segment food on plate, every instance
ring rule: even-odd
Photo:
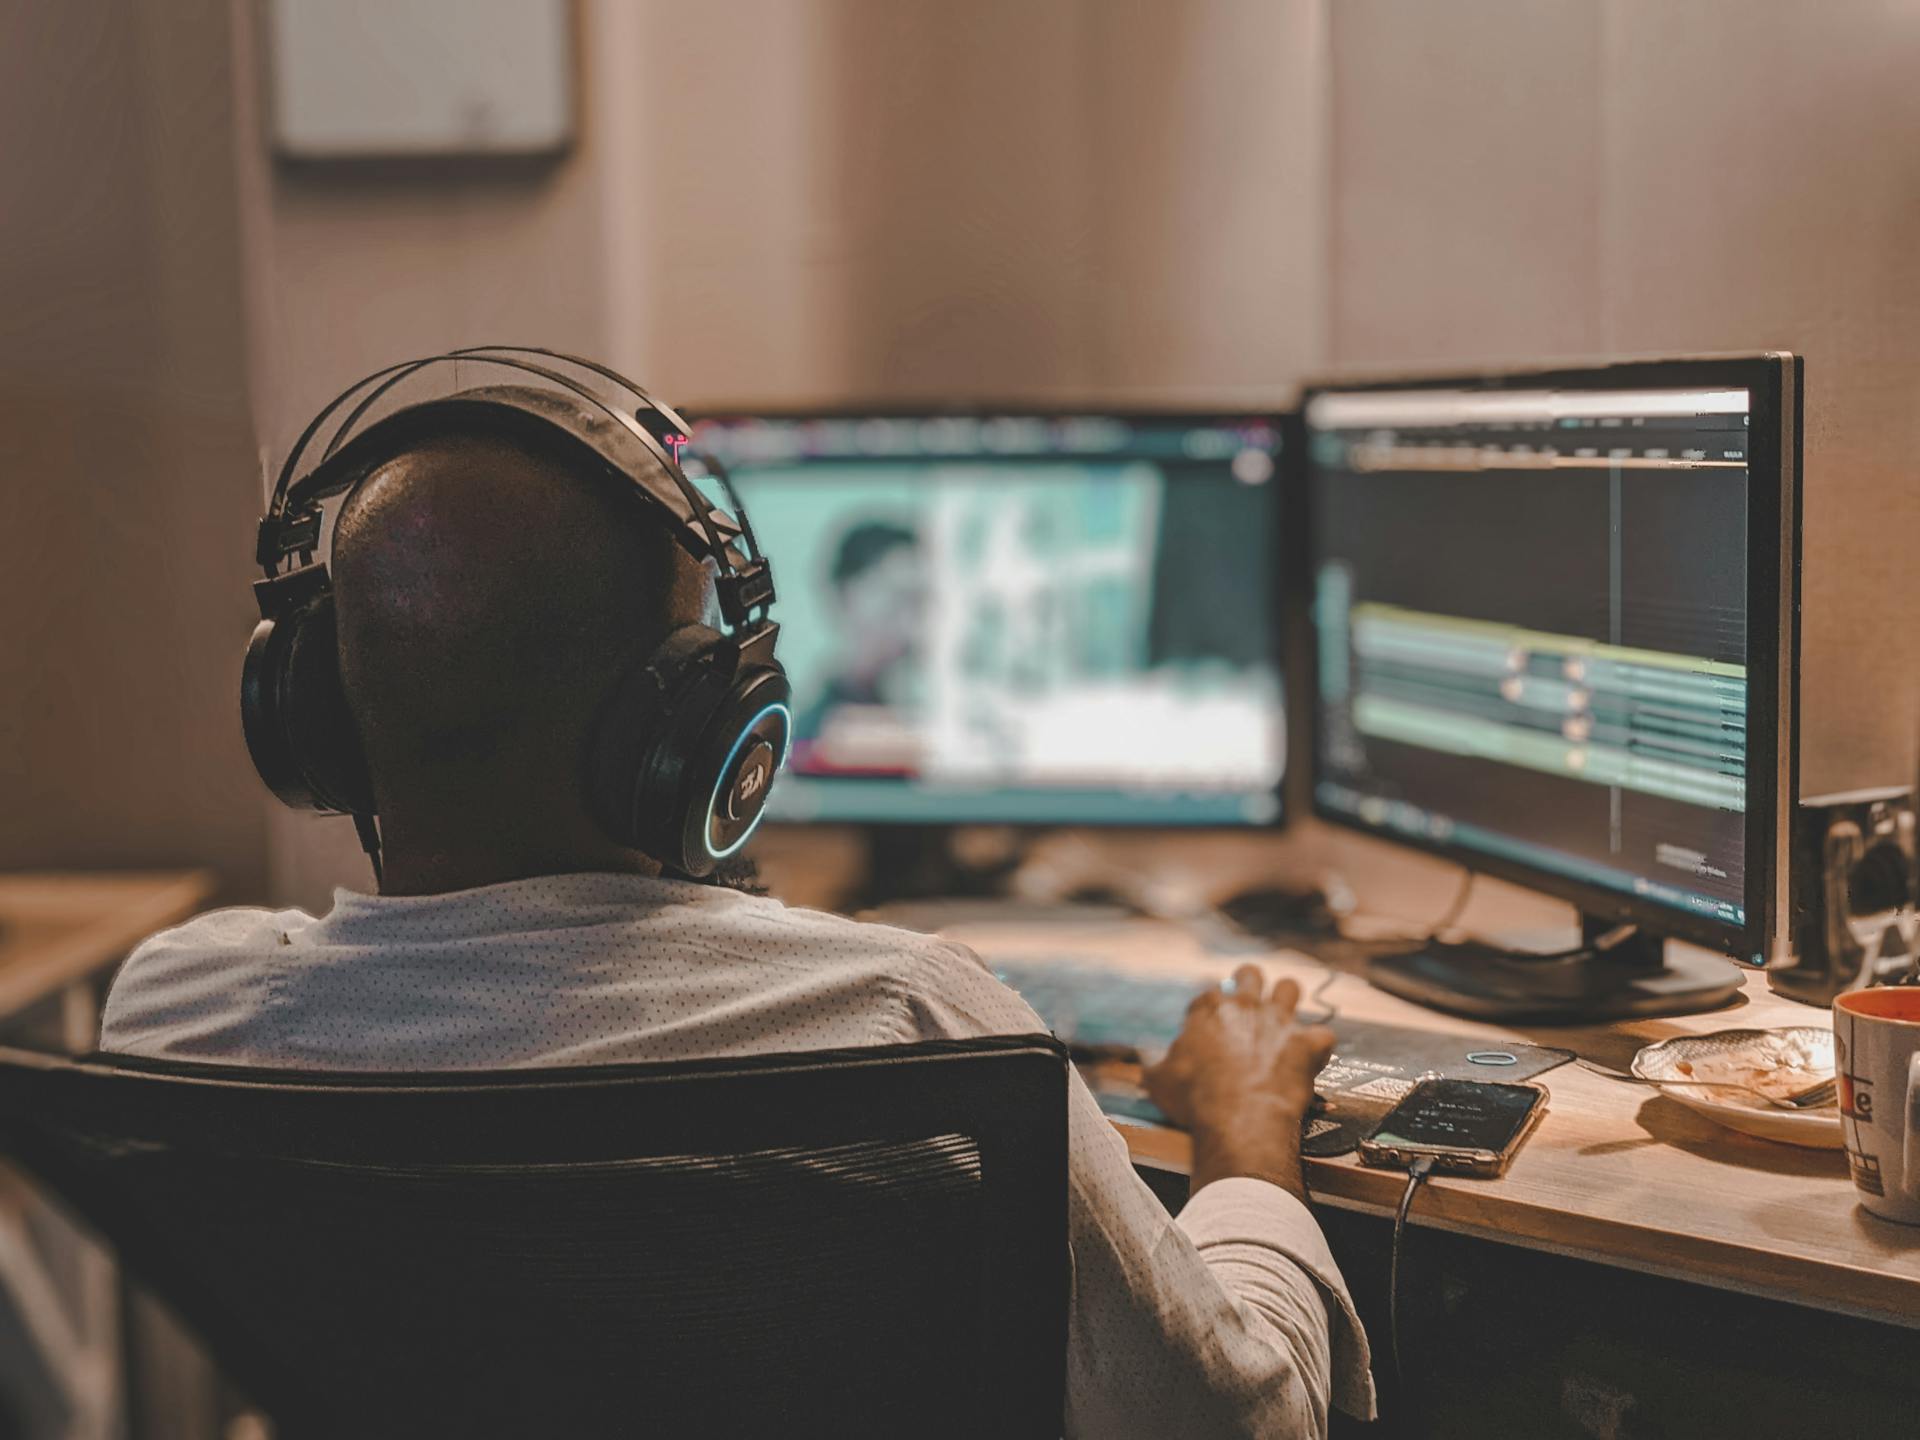
[[[1644,1046],[1632,1061],[1632,1074],[1660,1085],[1670,1100],[1733,1130],[1771,1140],[1814,1148],[1839,1149],[1843,1142],[1840,1112],[1831,1098],[1811,1107],[1780,1103],[1833,1078],[1835,1036],[1825,1026],[1798,1026],[1776,1029],[1727,1029],[1700,1035],[1679,1035]]]
[[[1763,1032],[1737,1048],[1678,1059],[1673,1066],[1675,1077],[1710,1085],[1739,1086],[1782,1101],[1833,1077],[1831,1047],[1814,1047],[1803,1034]],[[1726,1099],[1737,1104],[1742,1098],[1740,1091],[1721,1091]],[[1752,1103],[1763,1103],[1752,1097],[1745,1097]]]

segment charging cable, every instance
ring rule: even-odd
[[[1390,1250],[1389,1285],[1389,1333],[1396,1394],[1402,1409],[1410,1418],[1414,1411],[1411,1388],[1403,1363],[1400,1335],[1400,1314],[1402,1303],[1400,1276],[1404,1236],[1410,1210],[1416,1191],[1433,1169],[1432,1156],[1418,1156],[1410,1164],[1407,1184],[1400,1201],[1394,1222]],[[1407,1433],[1415,1433],[1410,1426],[1402,1426]]]
[[[382,842],[376,818],[372,815],[356,812],[353,817],[356,833],[372,868],[376,889],[383,883]]]

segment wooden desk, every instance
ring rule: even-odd
[[[9,1308],[8,1330],[24,1338],[9,1380],[54,1397],[66,1417],[63,1433],[85,1440],[108,1440],[123,1433],[122,1302],[112,1259],[10,1167],[0,1166],[0,1304]],[[48,1002],[58,1002],[56,1042],[73,1052],[92,1050],[98,1039],[95,980],[147,935],[194,913],[212,892],[212,878],[203,872],[142,874],[0,874],[0,1021],[16,1020],[15,1030],[40,1021],[25,1014]]]
[[[189,917],[212,892],[212,877],[203,872],[64,874],[29,872],[0,875],[0,1017],[11,1016],[84,980],[117,961],[145,935]]]
[[[1883,1222],[1858,1208],[1841,1152],[1807,1150],[1738,1135],[1717,1126],[1652,1090],[1615,1082],[1569,1064],[1539,1077],[1551,1094],[1550,1111],[1502,1180],[1484,1181],[1434,1176],[1412,1207],[1414,1223],[1920,1329],[1920,1230]],[[1495,1039],[1532,1040],[1622,1068],[1641,1044],[1668,1036],[1730,1027],[1821,1024],[1824,1013],[1771,995],[1760,975],[1749,977],[1742,1002],[1715,1013],[1594,1028],[1500,1028],[1439,1015],[1375,990],[1357,975],[1342,974],[1323,997],[1347,1016]],[[966,924],[945,931],[986,956],[1094,955],[1130,969],[1210,979],[1228,974],[1239,960],[1207,955],[1187,932],[1149,921],[1081,927]],[[1319,1204],[1391,1214],[1406,1183],[1401,1173],[1363,1168],[1354,1157],[1306,1161],[1307,1183]],[[1167,1129],[1120,1125],[1137,1162],[1185,1172],[1191,1162],[1187,1136]],[[1270,976],[1292,976],[1310,990],[1327,972],[1305,956],[1277,951],[1258,960]]]

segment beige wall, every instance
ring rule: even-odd
[[[242,322],[226,0],[179,0],[164,8],[0,4],[0,215],[0,634],[0,867],[211,865],[230,897],[264,890],[264,814],[244,758],[237,721],[237,660],[253,618],[247,563],[256,479]]]
[[[1339,365],[1463,365],[1500,357],[1780,348],[1807,355],[1802,783],[1807,793],[1913,776],[1920,650],[1905,562],[1920,532],[1920,143],[1920,8],[1903,0],[1683,0],[1342,0],[1331,7],[1332,188],[1328,358]]]
[[[672,34],[676,63],[648,68],[617,123],[636,146],[630,184],[609,199],[622,235],[615,280],[633,287],[614,346],[671,392],[691,400],[933,396],[1284,396],[1320,350],[1322,24],[1316,3],[1172,4],[1156,0],[794,0],[657,0],[644,7],[599,6],[601,43],[636,57]]]
[[[8,214],[37,217],[0,233],[0,418],[11,521],[2,529],[0,864],[215,862],[238,893],[272,889],[307,902],[364,873],[346,827],[283,817],[256,793],[231,716],[260,445],[278,453],[310,409],[348,378],[405,352],[512,336],[595,349],[685,400],[978,395],[1276,399],[1323,366],[1465,364],[1506,357],[1783,345],[1809,354],[1806,784],[1815,789],[1910,771],[1918,655],[1896,583],[1920,516],[1904,458],[1920,448],[1919,235],[1920,10],[1900,0],[1816,6],[1791,0],[1243,0],[592,0],[582,6],[582,145],[550,170],[440,179],[277,169],[261,143],[251,0],[188,0],[111,26],[85,6],[10,8],[1,100],[13,134],[60,136],[0,157]],[[164,596],[127,619],[130,593]]]
[[[959,6],[940,0],[603,0],[586,7],[582,150],[547,177],[398,186],[351,175],[302,177],[273,170],[251,134],[243,135],[263,430],[280,446],[344,377],[405,352],[469,340],[527,337],[599,351],[663,393],[685,401],[1040,395],[1284,398],[1319,350],[1321,28],[1315,4],[1169,5],[1160,0],[994,0]],[[366,874],[346,825],[274,815],[275,891],[306,904]]]
[[[8,817],[0,863],[215,862],[237,896],[262,890],[310,903],[365,874],[346,825],[286,815],[257,792],[233,723],[234,669],[251,616],[245,559],[263,452],[278,458],[310,411],[346,380],[400,355],[473,340],[525,338],[606,353],[674,396],[791,399],[922,394],[1283,397],[1320,349],[1322,25],[1317,4],[1169,5],[1157,0],[1001,0],[960,8],[932,0],[604,0],[582,6],[582,144],[551,170],[459,177],[284,170],[266,154],[252,0],[189,0],[174,17],[112,27],[83,8],[42,6],[14,46],[16,134],[59,131],[65,148],[9,147],[9,201],[54,223],[10,232],[8,357],[11,469],[37,471],[31,545],[5,568],[9,608],[34,624],[6,627],[7,673],[29,704],[5,708]],[[78,564],[85,527],[104,521],[113,538],[97,574]],[[129,453],[167,488],[106,489]],[[129,580],[167,598],[126,615]],[[123,744],[126,712],[145,728]]]

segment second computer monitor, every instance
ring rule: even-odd
[[[1311,390],[1306,399],[1310,569],[1319,684],[1312,790],[1321,815],[1428,847],[1571,899],[1590,915],[1696,941],[1756,963],[1779,942],[1787,808],[1794,796],[1791,687],[1797,571],[1794,482],[1797,361],[1774,356]]]
[[[774,818],[908,824],[1266,825],[1278,820],[1285,750],[1276,625],[1279,424],[1258,414],[717,414],[696,424],[692,448],[712,450],[731,471],[775,570],[781,654],[795,685],[795,744],[772,801]]]

